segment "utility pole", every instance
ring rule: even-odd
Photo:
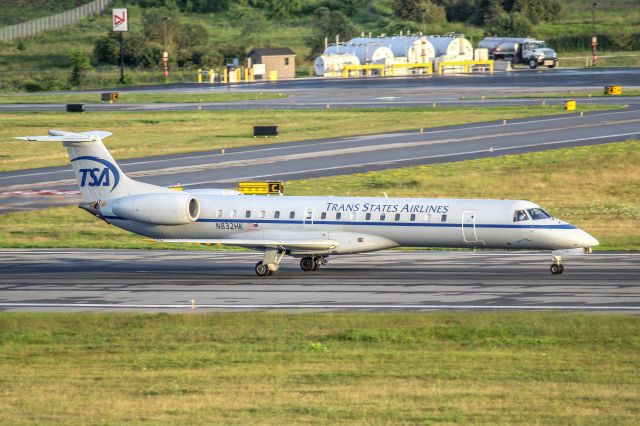
[[[163,17],[163,48],[164,46],[163,54],[163,58],[162,58],[164,69],[164,78],[168,78],[169,74],[168,70],[168,66],[169,60],[167,46],[167,21],[171,18],[167,17]]]
[[[597,61],[597,38],[595,30],[595,10],[597,5],[597,1],[593,1],[592,4],[592,42],[593,58],[592,65],[596,67]]]
[[[121,84],[125,84],[124,70],[124,32],[120,32],[120,39],[119,37],[120,43],[120,82]]]

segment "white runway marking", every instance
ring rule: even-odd
[[[0,303],[0,307],[11,308],[96,308],[119,309],[220,309],[247,310],[276,309],[293,310],[302,309],[306,310],[321,309],[358,309],[375,310],[379,309],[416,310],[568,310],[591,311],[640,311],[640,306],[583,306],[561,305],[557,306],[541,305],[465,305],[443,304],[438,305],[416,304],[293,304],[246,304],[242,305],[224,304],[115,304],[89,303]]]

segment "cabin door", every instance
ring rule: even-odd
[[[303,225],[306,226],[312,226],[313,224],[313,217],[314,209],[312,208],[306,208],[304,211],[303,221]]]
[[[476,210],[464,210],[462,217],[462,231],[464,242],[471,243],[478,242],[476,231]]]

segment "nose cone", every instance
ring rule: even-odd
[[[586,232],[580,229],[576,239],[576,243],[579,244],[579,247],[589,248],[594,247],[599,245],[599,241],[592,236]]]

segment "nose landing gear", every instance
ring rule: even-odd
[[[279,265],[285,254],[285,251],[281,250],[272,250],[274,249],[265,251],[264,260],[257,263],[255,269],[256,275],[263,277],[272,275],[279,269]]]
[[[562,274],[564,270],[564,267],[561,262],[561,256],[553,256],[553,262],[551,266],[550,267],[550,271],[552,275]]]

